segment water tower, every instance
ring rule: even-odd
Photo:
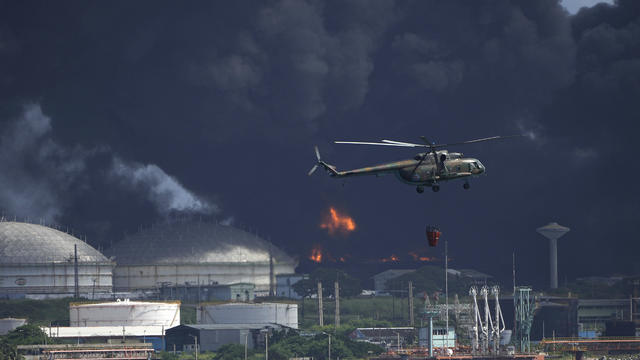
[[[550,288],[555,289],[558,287],[557,262],[557,240],[565,234],[570,231],[570,229],[562,226],[555,222],[553,222],[537,229],[536,231],[545,237],[550,240]]]

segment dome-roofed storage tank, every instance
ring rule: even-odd
[[[17,297],[25,295],[33,295],[33,297],[56,297],[71,296],[75,293],[74,246],[77,246],[78,272],[78,282],[80,295],[112,292],[112,272],[114,264],[96,249],[76,237],[49,227],[35,224],[7,221],[0,221],[0,297]]]
[[[256,286],[255,291],[256,295],[265,295],[269,292],[271,267],[275,285],[275,275],[294,273],[297,262],[275,246],[255,235],[235,227],[208,222],[174,221],[160,224],[127,237],[113,246],[107,253],[114,256],[117,265],[114,271],[114,286],[116,291],[129,291],[157,289],[161,287],[184,286],[202,286],[218,284],[250,283]]]
[[[112,326],[162,326],[169,328],[180,325],[180,302],[176,301],[168,302],[130,301],[126,299],[113,302],[91,303],[70,303],[69,307],[70,321],[70,326],[75,327]]]

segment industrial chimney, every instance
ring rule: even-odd
[[[537,229],[536,231],[545,237],[550,240],[550,288],[555,289],[558,287],[557,260],[557,240],[565,234],[570,231],[570,229],[562,226],[555,222],[553,222]]]

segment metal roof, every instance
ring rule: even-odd
[[[281,250],[256,235],[234,227],[208,222],[190,222],[180,221],[160,224],[132,235],[117,243],[106,252],[114,257],[117,265],[179,264],[234,263],[253,263],[257,262],[268,263],[270,250],[273,256],[274,263],[285,263],[296,264],[294,260]]]
[[[183,324],[179,326],[187,327],[199,330],[254,330],[266,328],[280,328],[284,326],[278,324],[272,323],[258,323],[256,324]],[[175,327],[170,329],[175,329]]]
[[[389,269],[391,270],[386,270],[371,277],[375,278],[373,279],[382,278],[393,278],[398,277],[405,274],[410,273],[415,271],[415,269]]]
[[[0,264],[26,264],[60,262],[73,262],[74,250],[74,245],[77,245],[79,262],[110,263],[108,259],[96,249],[79,239],[69,234],[41,225],[26,223],[6,221],[0,221]]]

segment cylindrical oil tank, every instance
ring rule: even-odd
[[[4,335],[20,326],[26,324],[26,319],[20,318],[2,318],[4,319],[0,319],[0,336]]]
[[[169,328],[180,325],[180,302],[175,301],[169,302],[147,302],[123,300],[114,302],[92,303],[72,303],[69,305],[70,321],[70,326],[75,327],[110,326],[165,326],[165,328]]]
[[[257,303],[253,304],[243,303],[229,303],[225,304],[203,304],[198,308],[197,315],[197,323],[202,324],[275,324],[298,329],[298,305],[287,303]]]

